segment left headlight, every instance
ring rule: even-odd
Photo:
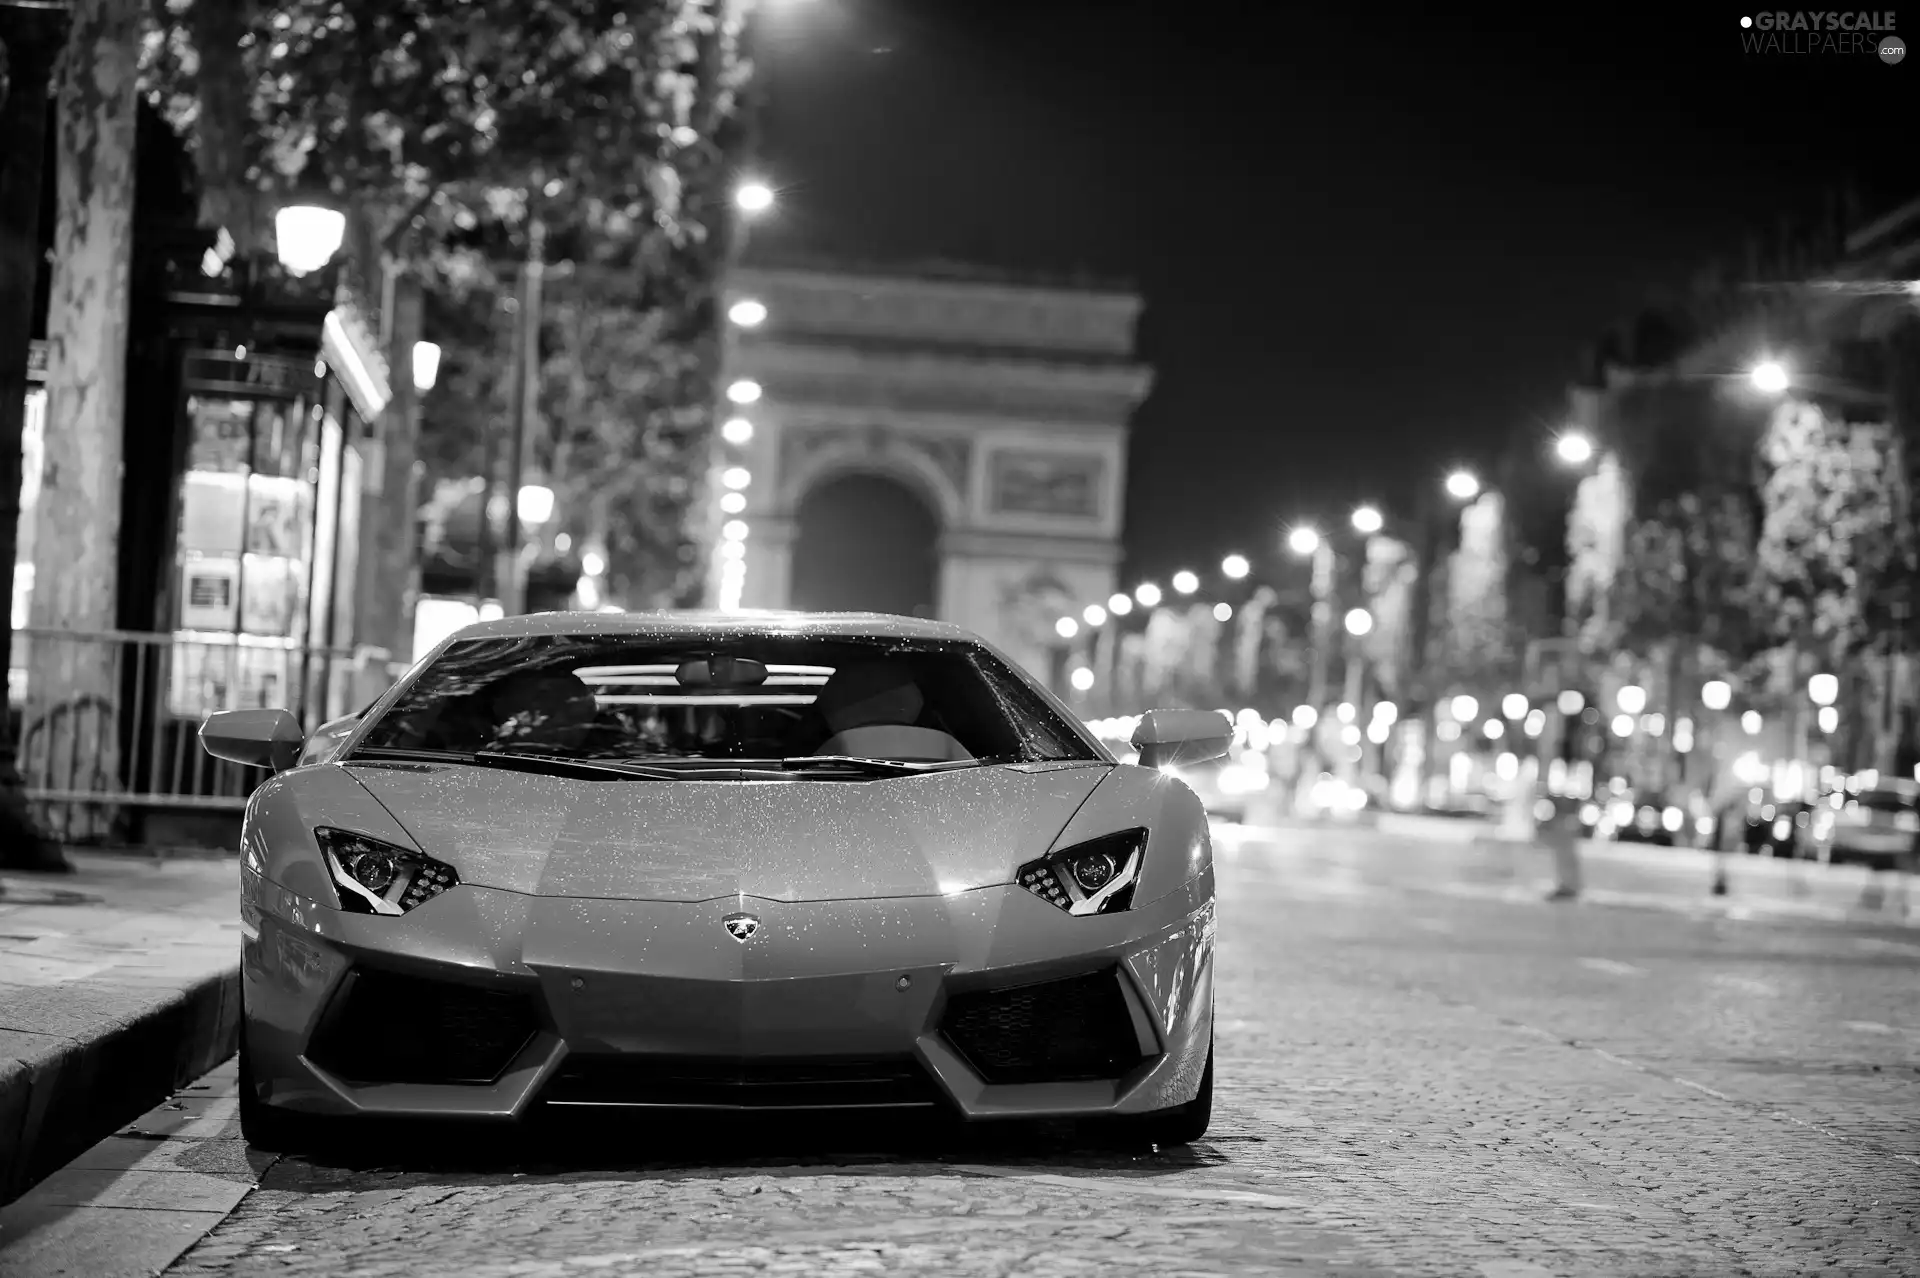
[[[1135,828],[1073,845],[1022,866],[1016,876],[1021,887],[1073,915],[1113,914],[1130,908],[1141,869],[1149,832],[1144,828]]]
[[[364,835],[325,826],[314,831],[345,910],[365,914],[402,915],[460,882],[453,867],[423,854]]]

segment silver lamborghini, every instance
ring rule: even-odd
[[[934,1111],[968,1120],[1077,1118],[1163,1145],[1193,1141],[1207,1130],[1212,1097],[1214,884],[1207,819],[1195,794],[1160,769],[1216,757],[1230,746],[1231,726],[1218,712],[1163,710],[1144,715],[1134,741],[1140,765],[1120,765],[1061,702],[977,636],[948,625],[873,615],[550,614],[471,625],[445,641],[362,714],[307,737],[285,710],[214,713],[201,736],[213,756],[274,770],[247,803],[242,848],[241,1118],[246,1138],[261,1148],[297,1148],[354,1120],[446,1118],[509,1123],[561,1111]]]

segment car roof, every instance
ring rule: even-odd
[[[741,636],[960,640],[980,644],[980,636],[964,628],[940,621],[872,612],[848,612],[659,610],[626,612],[549,612],[477,622],[460,629],[452,638],[514,638],[551,635],[633,636],[662,639],[695,639],[718,635]]]

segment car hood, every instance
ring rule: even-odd
[[[893,778],[862,780],[721,781],[585,780],[456,765],[347,764],[347,769],[429,853],[455,866],[462,882],[534,895],[628,900],[699,901],[737,894],[788,901],[939,895],[1011,881],[1018,866],[1046,853],[1067,821],[1113,768],[1103,764],[992,766]]]

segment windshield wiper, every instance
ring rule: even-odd
[[[640,779],[675,780],[679,774],[667,769],[650,768],[642,765],[495,749],[466,752],[388,747],[363,747],[341,762],[349,763],[362,759],[383,759],[453,763],[496,767],[548,775],[582,777],[594,779],[616,776]]]
[[[841,770],[876,776],[903,776],[987,765],[999,761],[991,759],[971,759],[947,761],[912,762],[848,755],[790,756],[778,761],[780,767],[788,771]]]

